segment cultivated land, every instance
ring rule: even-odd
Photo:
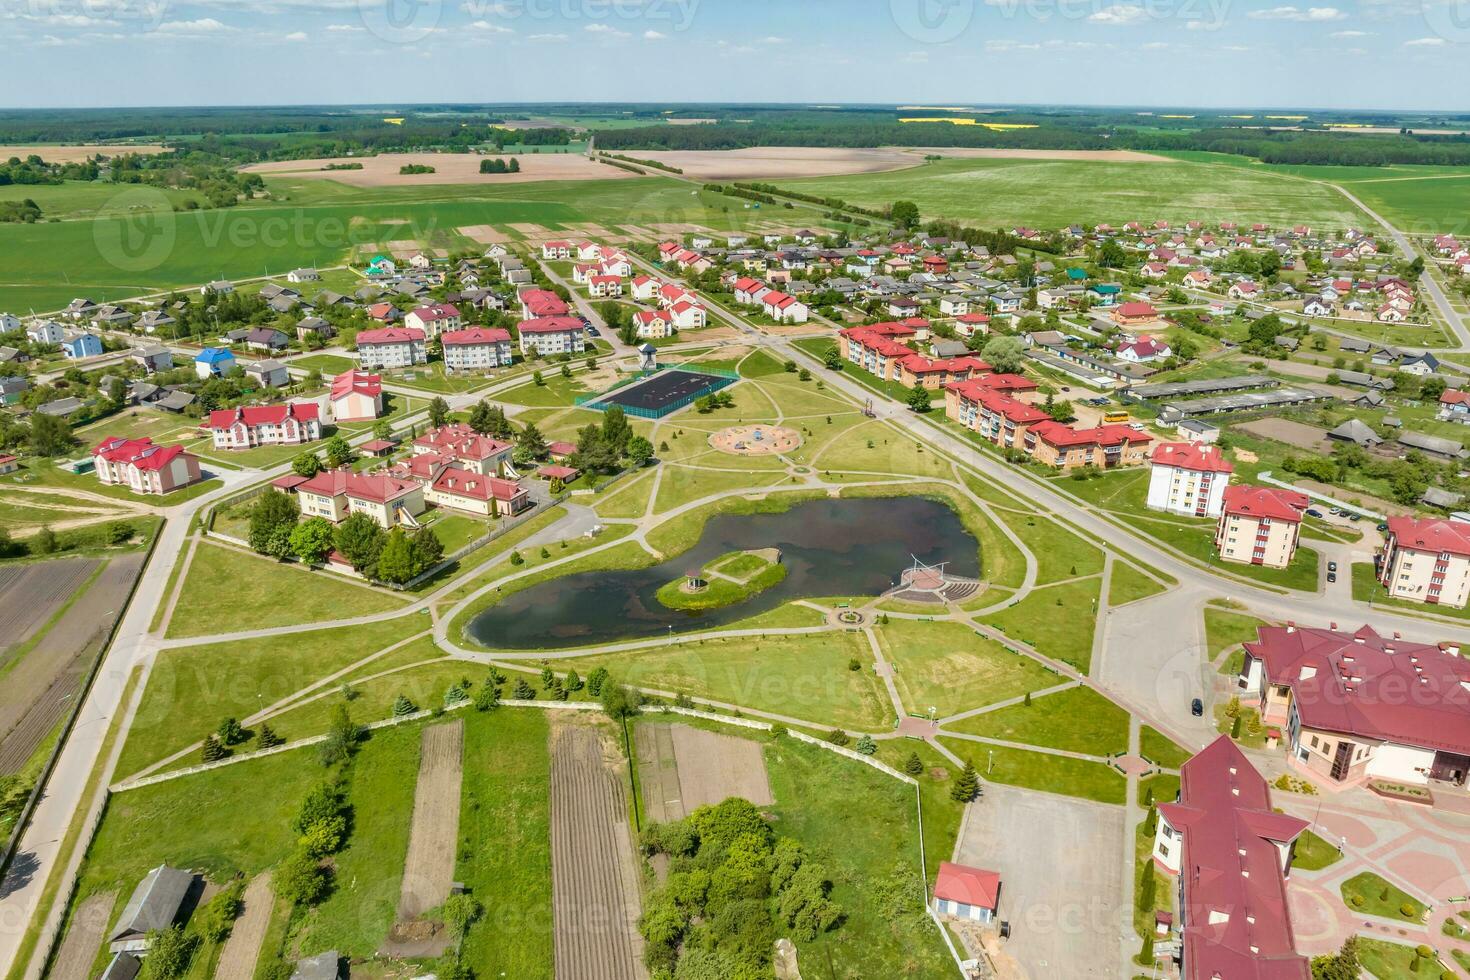
[[[7,160],[13,157],[25,158],[34,155],[49,163],[70,163],[86,161],[99,154],[114,158],[127,154],[150,155],[163,151],[164,147],[159,144],[138,143],[119,143],[115,144],[25,144],[0,146],[0,160]]]
[[[515,156],[521,167],[518,173],[480,174],[480,161],[496,158],[509,159],[508,155],[461,153],[386,153],[347,160],[336,158],[282,161],[248,165],[244,171],[265,174],[329,180],[354,187],[365,188],[454,184],[512,184],[556,180],[580,181],[631,178],[634,174],[598,163],[580,154],[520,154]],[[434,173],[402,174],[400,168],[411,165],[434,167]],[[359,162],[363,169],[327,170],[327,165]]]

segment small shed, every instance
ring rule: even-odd
[[[135,889],[108,938],[113,953],[145,951],[149,945],[148,933],[168,928],[174,924],[194,882],[194,876],[188,872],[161,865],[148,873]]]
[[[339,980],[341,975],[340,954],[335,950],[331,950],[297,961],[291,980]]]
[[[933,894],[936,913],[987,924],[993,921],[997,911],[1001,885],[999,873],[942,861],[935,881]]]

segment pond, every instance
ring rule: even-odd
[[[704,630],[754,616],[794,599],[837,596],[876,596],[891,588],[915,557],[927,564],[946,562],[952,575],[979,576],[979,546],[953,509],[938,500],[921,497],[808,500],[781,512],[716,516],[708,522],[697,545],[675,558],[644,569],[586,572],[547,581],[513,594],[473,618],[466,629],[470,639],[494,649],[544,649],[590,645],[691,630]],[[788,574],[779,584],[735,605],[698,612],[670,610],[654,598],[660,586],[730,551],[778,547]]]

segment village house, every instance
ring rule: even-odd
[[[73,360],[97,356],[101,355],[104,351],[100,338],[90,333],[83,333],[61,341],[61,351],[66,359]]]
[[[806,304],[787,294],[775,291],[771,291],[762,295],[759,302],[765,314],[778,322],[799,324],[807,322],[809,315],[809,309]]]
[[[364,513],[386,530],[401,525],[419,527],[416,517],[425,511],[423,490],[419,484],[377,472],[361,473],[345,468],[325,470],[304,481],[299,477],[285,477],[275,482],[277,486],[290,492],[293,486],[303,517],[321,517],[339,524],[353,513]]]
[[[155,344],[149,346],[133,348],[129,353],[129,359],[140,366],[149,374],[171,369],[173,365],[173,354],[168,348]]]
[[[1111,312],[1111,316],[1114,323],[1121,327],[1128,328],[1153,325],[1159,323],[1159,313],[1150,303],[1139,301],[1133,301],[1114,306]]]
[[[440,335],[445,373],[482,371],[509,366],[513,358],[512,338],[508,330],[501,328],[472,327],[467,329],[447,331]]]
[[[585,349],[585,334],[583,324],[579,318],[562,315],[542,317],[521,321],[518,325],[520,348],[523,357],[533,352],[543,357],[567,353],[582,353]]]
[[[164,494],[199,481],[201,477],[198,457],[188,452],[180,445],[166,446],[154,444],[150,438],[125,439],[109,436],[91,450],[94,468],[100,482],[105,485],[123,486],[135,493]]]
[[[108,934],[109,950],[115,954],[141,954],[148,950],[158,932],[169,929],[175,924],[194,885],[194,874],[161,865],[147,873],[134,890],[118,919]]]
[[[1242,484],[1227,487],[1224,493],[1215,539],[1216,550],[1222,560],[1278,568],[1288,567],[1293,559],[1299,542],[1301,521],[1310,502],[1307,495],[1294,491]]]
[[[542,318],[565,317],[569,311],[567,304],[556,293],[546,290],[532,288],[523,290],[518,294],[522,309],[522,317],[527,319]]]
[[[1230,483],[1233,466],[1216,447],[1202,443],[1172,442],[1155,445],[1150,460],[1150,480],[1146,501],[1148,508],[1190,517],[1219,518],[1225,493]]]
[[[319,407],[315,402],[292,402],[272,405],[248,406],[212,411],[203,427],[211,432],[215,449],[246,449],[272,445],[299,445],[322,438]]]
[[[404,316],[404,325],[408,328],[421,330],[427,339],[434,339],[444,332],[459,330],[462,324],[462,317],[459,309],[453,304],[446,303],[415,308]]]
[[[27,338],[34,343],[47,346],[58,345],[62,342],[64,335],[62,327],[54,321],[48,320],[38,320],[31,323],[25,330]]]
[[[290,378],[288,370],[282,362],[272,359],[263,359],[247,362],[244,367],[244,373],[248,381],[259,387],[282,387],[290,384]]]
[[[1177,941],[1182,980],[1311,980],[1309,961],[1296,953],[1285,885],[1292,867],[1295,842],[1309,824],[1273,809],[1269,785],[1229,737],[1222,735],[1182,765],[1178,800],[1159,804],[1152,854],[1154,864],[1177,879],[1176,907],[1182,912],[1170,928],[1181,930]]]
[[[1389,518],[1383,548],[1377,559],[1377,578],[1391,597],[1417,602],[1462,608],[1470,597],[1470,525],[1459,521],[1430,518],[1422,519],[1401,516]]]
[[[964,921],[988,924],[996,919],[1001,885],[999,873],[942,861],[933,888],[933,909],[936,914],[956,918]]]
[[[1236,682],[1242,702],[1255,702],[1265,723],[1281,728],[1289,760],[1319,778],[1343,787],[1377,779],[1399,784],[1464,787],[1470,762],[1470,661],[1459,655],[1459,647],[1414,643],[1383,636],[1366,624],[1354,633],[1289,625],[1258,627],[1258,639],[1244,643],[1245,658]]]
[[[386,369],[405,368],[428,363],[424,331],[418,328],[404,327],[388,327],[358,332],[356,339],[357,358],[361,369]]]
[[[533,504],[528,490],[515,480],[479,471],[453,457],[425,450],[416,441],[413,455],[390,469],[389,473],[396,478],[415,483],[422,488],[425,501],[437,507],[444,507],[485,517],[512,516],[530,508]]]
[[[667,338],[673,334],[672,319],[662,311],[643,310],[632,314],[638,339],[649,340]]]
[[[383,413],[384,401],[381,376],[354,369],[336,375],[332,380],[328,398],[333,419],[339,423],[357,422],[374,420]]]
[[[1119,360],[1136,364],[1149,363],[1170,357],[1173,349],[1165,342],[1153,336],[1142,336],[1135,340],[1122,343],[1117,347],[1115,354]],[[1129,303],[1115,310],[1115,315],[1126,309]]]
[[[235,368],[236,362],[233,353],[223,348],[211,348],[203,349],[194,359],[196,374],[203,379],[227,375]]]

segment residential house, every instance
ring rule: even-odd
[[[1152,325],[1159,322],[1159,313],[1150,303],[1139,301],[1133,301],[1120,304],[1113,308],[1111,315],[1113,322],[1122,327],[1134,327]]]
[[[100,338],[90,333],[83,333],[62,341],[60,346],[63,354],[66,359],[72,360],[98,356],[103,353],[103,348]]]
[[[400,525],[418,527],[416,517],[425,511],[423,488],[418,483],[378,472],[360,473],[345,468],[325,470],[293,487],[304,517],[324,517],[337,524],[354,513],[365,513],[385,530]]]
[[[421,451],[416,443],[414,455],[392,467],[388,472],[396,478],[411,481],[422,487],[425,501],[437,507],[445,507],[487,517],[517,514],[533,506],[529,491],[516,480],[482,472],[450,457],[431,451]]]
[[[101,484],[123,486],[136,493],[161,495],[199,481],[201,477],[198,457],[178,445],[169,446],[155,445],[150,438],[125,439],[118,437],[108,437],[92,449],[92,455],[95,471]]]
[[[255,361],[247,362],[243,368],[247,379],[260,386],[271,387],[284,387],[290,383],[290,377],[287,368],[282,362],[272,359],[263,359]]]
[[[389,327],[358,332],[356,339],[356,352],[359,365],[363,369],[383,368],[387,369],[404,368],[427,363],[425,335],[422,329],[406,327]]]
[[[1172,356],[1172,349],[1164,340],[1150,336],[1142,336],[1138,339],[1120,344],[1114,354],[1121,360],[1132,363],[1149,363]],[[1127,308],[1128,304],[1115,310],[1115,314]]]
[[[19,404],[25,391],[29,388],[29,380],[23,376],[0,376],[0,404],[7,405]]]
[[[547,290],[533,289],[522,290],[519,294],[523,317],[527,319],[536,318],[544,318],[567,317],[569,310],[567,304],[555,293]]]
[[[633,314],[633,322],[636,328],[638,338],[646,340],[667,338],[673,334],[672,320],[667,314],[661,311],[642,310]]]
[[[315,282],[320,280],[320,274],[316,269],[304,267],[290,271],[287,275],[287,280],[292,283],[296,283]]]
[[[1397,434],[1397,442],[1407,448],[1420,451],[1445,460],[1462,460],[1469,456],[1461,442],[1414,431],[1406,431]]]
[[[1433,354],[1427,351],[1415,354],[1406,354],[1397,367],[1399,371],[1419,377],[1426,377],[1440,370],[1441,364]]]
[[[404,316],[405,327],[423,330],[426,339],[433,339],[446,331],[456,331],[461,328],[462,320],[460,310],[453,304],[446,303],[415,308]]]
[[[321,438],[320,406],[313,402],[289,402],[270,405],[248,406],[212,411],[202,427],[210,430],[215,449],[246,449],[272,445],[301,445]]]
[[[809,309],[807,305],[793,297],[781,292],[771,291],[762,295],[759,302],[765,314],[778,322],[799,324],[807,322],[809,317]]]
[[[414,440],[412,450],[415,455],[431,454],[451,460],[480,475],[496,475],[509,465],[514,448],[514,444],[478,434],[465,423],[453,423],[429,431]]]
[[[1050,414],[1036,407],[1019,401],[1004,393],[985,386],[982,380],[972,379],[945,385],[946,416],[991,442],[1004,448],[1015,449],[1026,449],[1030,443],[1030,427],[1051,421]]]
[[[1299,541],[1301,521],[1310,501],[1306,495],[1296,491],[1242,484],[1230,486],[1225,490],[1215,537],[1216,550],[1222,560],[1278,568],[1287,567],[1294,558]]]
[[[64,336],[62,327],[54,321],[48,320],[37,320],[27,326],[25,332],[28,339],[34,343],[42,345],[58,345],[62,343]]]
[[[1464,423],[1470,421],[1470,391],[1447,389],[1440,395],[1438,417],[1442,420],[1451,420]]]
[[[512,339],[509,331],[501,328],[472,327],[468,329],[443,332],[440,337],[446,374],[461,371],[482,371],[511,365],[513,355]]]
[[[128,355],[130,359],[141,366],[149,374],[171,369],[173,365],[173,354],[168,348],[155,344],[144,347],[133,348]]]
[[[288,347],[289,340],[286,334],[277,329],[269,327],[257,327],[250,330],[246,337],[246,345],[253,350],[263,351],[273,353],[283,351]]]
[[[1462,608],[1470,597],[1470,525],[1459,521],[1398,516],[1390,518],[1384,544],[1376,563],[1377,577],[1390,597],[1416,602]]]
[[[194,359],[196,374],[201,378],[219,377],[229,374],[236,366],[234,355],[225,348],[204,348]]]
[[[1351,442],[1363,448],[1372,448],[1382,443],[1383,439],[1372,429],[1360,419],[1350,418],[1327,433],[1327,437],[1332,440]]]
[[[329,340],[336,336],[336,328],[329,322],[319,317],[313,316],[304,318],[297,323],[296,330],[298,343],[306,344],[313,333],[323,341]]]
[[[518,324],[519,341],[521,353],[528,356],[533,350],[543,357],[566,353],[582,353],[585,349],[585,333],[582,321],[578,318],[563,315],[542,317],[524,320]]]
[[[998,911],[1001,886],[999,873],[944,861],[940,863],[933,890],[933,910],[938,915],[951,917],[968,922],[976,922],[987,925],[994,921]]]
[[[686,299],[674,304],[668,308],[668,313],[674,327],[681,330],[690,329],[701,329],[707,325],[707,311],[702,304]]]
[[[142,953],[148,950],[156,933],[168,929],[175,924],[194,885],[194,875],[188,872],[161,865],[147,873],[134,890],[118,919],[108,934],[109,950],[114,953]]]
[[[338,423],[369,421],[378,418],[384,410],[384,399],[381,376],[356,369],[352,369],[337,375],[332,379],[328,399],[333,419]]]
[[[1038,462],[1065,471],[1086,466],[1108,469],[1141,464],[1148,459],[1148,447],[1155,437],[1125,425],[1105,425],[1081,429],[1049,420],[1032,426],[1027,433],[1028,444],[1024,446]]]
[[[1148,508],[1191,517],[1218,518],[1221,513],[1224,495],[1230,483],[1233,466],[1217,447],[1203,443],[1172,442],[1155,445],[1150,460],[1150,480],[1146,501]]]
[[[137,324],[140,330],[145,334],[152,335],[161,329],[172,326],[176,323],[175,318],[166,312],[159,310],[150,310],[143,313],[138,319]]]

